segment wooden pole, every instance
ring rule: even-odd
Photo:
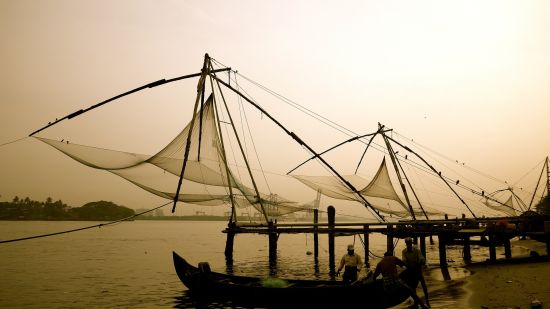
[[[387,250],[385,251],[393,253],[394,252],[393,237],[393,227],[392,225],[388,225],[387,228]]]
[[[506,259],[511,259],[512,257],[511,248],[510,239],[506,237],[504,240],[505,256]]]
[[[242,155],[244,161],[247,168],[248,173],[253,186],[256,193],[256,202],[260,204],[260,207],[264,216],[264,218],[268,223],[269,219],[267,213],[264,207],[260,193],[253,175],[245,152],[235,126],[230,112],[222,90],[219,81],[217,84],[219,92],[222,98],[222,100],[226,109],[227,115],[229,118],[231,126],[233,129],[234,135]],[[212,64],[210,62],[210,69],[213,70]],[[220,141],[222,135],[220,129]],[[225,160],[225,149],[224,151],[224,162]],[[232,183],[229,183],[230,188]],[[213,73],[213,74],[215,78],[215,73]],[[223,148],[223,142],[222,145]]]
[[[473,217],[477,219],[477,217],[466,203],[450,185],[445,178],[442,177],[440,172],[439,172],[422,157],[408,147],[398,142],[392,138],[386,135],[385,134],[386,138],[387,138],[400,146],[406,150],[412,153],[421,160],[436,174],[437,174],[448,187],[457,197],[461,202],[469,210]]]
[[[318,221],[319,213],[318,209],[314,209],[314,215],[313,217],[315,226],[314,227],[314,231],[315,231],[313,236],[314,242],[314,257],[316,261],[318,258],[319,251],[318,249],[319,245],[318,238],[318,234],[317,229],[318,231],[318,225],[317,227]]]
[[[446,242],[445,235],[441,234],[438,235],[439,250],[440,266],[441,268],[445,268],[447,267],[446,248]]]
[[[268,234],[269,242],[269,259],[270,265],[274,265],[276,263],[277,255],[277,236],[276,229],[275,225],[273,221],[269,221],[271,222],[268,222],[269,230],[270,230]]]
[[[366,267],[368,268],[370,267],[369,258],[369,251],[370,253],[369,245],[370,247],[369,240],[369,231],[370,227],[368,225],[364,225],[364,251],[365,257],[364,259]]]
[[[183,160],[182,167],[176,191],[173,202],[172,213],[176,212],[175,211],[183,179],[190,150],[192,133],[196,117],[196,113],[198,108],[200,98],[202,93],[202,89],[206,82],[206,77],[208,65],[210,58],[208,54],[205,54],[205,57],[202,70],[201,71],[201,76],[198,83],[196,100],[194,105],[193,114],[191,121],[189,124],[189,131],[186,142],[184,156]]]
[[[489,236],[489,258],[491,262],[495,262],[496,260],[496,249],[494,236],[495,235],[491,234]]]
[[[335,208],[332,206],[328,206],[327,210],[328,222],[328,228],[329,230],[328,235],[329,257],[329,268],[331,276],[332,278],[335,274],[335,247],[334,249],[335,241],[334,236],[335,214]]]
[[[409,208],[410,213],[413,220],[416,221],[416,217],[408,196],[408,194],[405,185],[402,180],[401,174],[398,167],[397,162],[397,158],[385,134],[383,132],[382,135],[386,144],[387,150],[394,167],[399,182],[406,201]],[[381,130],[383,126],[379,123],[379,130]]]
[[[227,232],[227,236],[225,250],[225,256],[227,261],[232,261],[233,257],[233,249],[235,233],[232,231],[234,224],[230,223],[229,222],[228,228],[229,226],[229,231]]]
[[[426,241],[424,236],[420,236],[420,249],[423,256],[427,259],[426,254]]]
[[[464,241],[463,255],[463,259],[466,261],[471,261],[471,255],[470,240],[470,236],[465,236]]]
[[[326,167],[355,194],[361,199],[364,206],[375,214],[376,219],[381,222],[386,221],[384,216],[366,200],[366,198],[347,180],[339,173],[321,156],[308,144],[306,143],[293,132],[290,131],[285,127],[277,120],[256,103],[224,81],[213,75],[214,79],[228,88],[237,94],[260,111],[290,136],[298,143],[304,147],[320,161]]]

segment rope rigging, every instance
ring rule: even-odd
[[[373,141],[377,133],[360,136],[347,128],[315,112],[245,76],[235,71],[231,74],[232,70],[214,59],[206,56],[201,73],[192,74],[166,80],[162,79],[131,90],[96,104],[86,109],[82,109],[53,122],[29,135],[32,136],[57,123],[66,119],[71,119],[91,110],[122,97],[145,89],[159,86],[168,83],[192,77],[201,77],[197,91],[197,97],[194,110],[196,111],[200,100],[200,107],[204,105],[204,90],[207,76],[209,77],[212,93],[217,92],[221,97],[229,118],[228,124],[232,126],[246,164],[258,198],[261,205],[261,197],[251,172],[251,168],[248,163],[248,150],[245,135],[245,127],[242,122],[246,122],[246,127],[251,138],[251,143],[259,163],[260,170],[270,194],[272,193],[267,180],[266,173],[259,159],[258,151],[251,133],[250,125],[242,103],[243,98],[259,110],[262,116],[264,115],[273,121],[313,156],[309,159],[318,158],[317,162],[333,175],[337,176],[344,185],[348,186],[363,200],[366,207],[376,218],[384,220],[383,216],[345,179],[320,156],[340,145],[319,153],[315,151],[295,134],[287,129],[279,122],[270,115],[242,88],[237,79],[237,75],[262,90],[307,115],[352,138],[347,141],[356,140],[367,145],[357,166],[356,173],[366,152],[369,147],[387,155],[391,152]],[[404,172],[400,162],[436,177],[440,177],[459,198],[462,203],[468,208],[475,218],[475,215],[466,203],[454,190],[450,185],[484,196],[484,190],[467,178],[462,177],[482,191],[480,192],[471,188],[455,179],[451,180],[448,176],[443,175],[421,158],[430,168],[424,166],[415,160],[408,159],[406,154],[401,156],[397,150],[393,155],[397,158],[404,158],[404,160],[398,161],[400,169]],[[239,139],[222,91],[220,83],[238,94],[239,106],[239,114],[241,118],[241,129],[243,133],[243,145]],[[189,133],[185,150],[184,163],[181,170],[180,181],[174,199],[173,213],[176,206],[187,159],[192,128]],[[215,73],[228,71],[228,84],[219,78]],[[411,140],[415,144],[448,160],[452,159],[434,151]],[[416,154],[409,148],[395,141],[392,130],[390,140],[410,152]],[[494,180],[499,180],[466,166],[467,168]],[[228,139],[231,151],[236,159],[234,149],[230,139]],[[446,168],[456,172],[444,164],[438,161]],[[21,139],[0,145],[1,146],[21,140]],[[202,127],[202,117],[201,115],[199,126]],[[366,141],[366,136],[371,136],[370,140]],[[304,162],[287,174],[304,164]],[[396,136],[404,136],[396,132]],[[240,172],[237,171],[239,178],[241,178]],[[232,201],[234,196],[230,191]],[[194,126],[192,120],[190,128]],[[230,130],[225,127],[226,133]],[[213,86],[216,82],[217,89]],[[227,180],[230,187],[231,181]],[[238,166],[237,160],[234,166]],[[201,148],[199,147],[199,158]]]
[[[354,132],[314,112],[295,102],[251,79],[241,74],[238,74],[246,80],[283,101],[297,109],[314,118],[347,135],[354,134],[357,136]],[[460,180],[452,180],[455,185],[479,195],[483,196],[484,189],[481,192],[474,190],[460,183]],[[467,168],[477,173],[494,180],[499,181],[497,178],[490,176],[472,168],[468,167]],[[450,158],[440,154],[422,145],[418,144],[418,145],[435,153],[449,160],[452,160]],[[434,171],[430,171],[430,169],[423,168],[423,170],[433,172],[441,178],[441,174]],[[483,189],[470,180],[463,177],[480,189]],[[443,176],[443,178],[450,182],[450,178]],[[467,205],[467,207],[475,218],[475,216]],[[409,160],[404,163],[410,165]],[[462,198],[460,198],[461,202],[465,204]],[[307,161],[309,161],[317,156],[314,156]],[[374,148],[380,151],[380,148],[372,147]],[[416,162],[412,164],[419,166]],[[375,143],[374,144],[380,147],[381,146]],[[289,172],[289,173],[296,169],[297,167]],[[396,133],[404,137],[404,136],[396,132]],[[235,71],[235,77],[237,74]],[[372,141],[369,141],[368,145]]]
[[[0,147],[7,146],[7,145],[21,141],[29,137],[27,136],[26,136],[10,141],[0,144]]]

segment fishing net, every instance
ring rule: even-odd
[[[181,192],[176,198],[182,202],[206,206],[231,205],[231,187],[233,191],[233,202],[237,208],[253,207],[260,212],[266,212],[268,216],[276,216],[304,210],[312,210],[313,203],[298,204],[275,194],[257,194],[255,190],[250,188],[239,181],[234,175],[227,164],[218,130],[214,100],[212,94],[195,116],[195,121],[191,133],[191,139]],[[147,155],[99,148],[60,141],[39,137],[35,138],[53,147],[82,164],[94,168],[108,171],[125,179],[144,190],[161,197],[174,200],[176,188],[183,165],[185,150],[191,126],[191,121],[176,137],[161,150],[153,155]]]
[[[505,203],[499,204],[491,202],[490,202],[488,198],[485,198],[485,200],[484,204],[488,207],[492,209],[506,214],[510,216],[517,216],[516,209],[515,211],[513,200],[511,195]]]

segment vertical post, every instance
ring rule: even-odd
[[[317,225],[319,220],[318,219],[319,214],[318,209],[314,209],[314,217],[313,215],[314,223],[314,233],[313,237],[314,241],[314,259],[317,260],[319,251],[318,250],[318,234],[317,229],[318,231],[318,227]]]
[[[489,236],[489,258],[491,262],[495,262],[496,260],[496,248],[494,236],[495,235],[491,234]]]
[[[470,242],[470,236],[464,236],[463,253],[463,260],[469,262],[467,261],[471,261],[471,257]]]
[[[547,255],[550,256],[550,221],[544,221],[544,231],[545,231]],[[548,161],[548,158],[547,159]]]
[[[268,234],[269,240],[269,257],[270,265],[274,264],[276,262],[277,254],[277,237],[276,228],[273,221],[268,222],[269,230]]]
[[[506,237],[504,240],[505,256],[506,259],[511,259],[512,255],[511,250],[510,239]]]
[[[420,236],[420,249],[422,254],[426,259],[427,261],[426,248],[426,241],[424,236]]]
[[[438,234],[439,251],[440,265],[441,268],[445,268],[447,267],[446,248],[446,239],[444,234]]]
[[[391,225],[387,225],[387,250],[385,251],[393,253],[394,252],[393,239],[393,226]]]
[[[334,237],[335,215],[335,208],[332,206],[328,206],[327,208],[328,224],[329,232],[328,230],[329,254],[329,270],[332,278],[335,274],[335,247],[334,249],[335,241]]]
[[[234,228],[234,223],[229,223],[228,226],[227,238],[226,241],[225,252],[226,261],[231,262],[232,262],[233,256],[233,250],[234,240],[235,234],[233,230]]]
[[[364,225],[364,251],[365,257],[364,259],[366,267],[368,268],[370,267],[369,258],[369,251],[370,253],[369,245],[370,247],[369,240],[369,231],[370,227],[368,225]]]

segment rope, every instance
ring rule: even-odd
[[[235,71],[234,70],[235,75],[238,74],[247,81],[300,111],[315,119],[344,134],[350,136],[359,135],[354,132],[335,122],[321,115],[316,113],[305,107],[270,89],[255,81]],[[427,173],[435,176],[436,175],[433,171],[422,166],[418,163],[413,161],[408,160],[404,163],[417,168]],[[415,142],[411,139],[407,138],[409,140],[413,143],[448,160],[453,161],[452,159]],[[503,182],[503,181],[470,167],[465,167],[479,174],[499,182]],[[467,190],[478,195],[483,195],[469,187],[457,182],[456,186]],[[386,154],[382,146],[376,143],[371,143],[379,147],[372,146],[372,148]],[[443,178],[454,184],[456,180],[442,175]],[[480,189],[483,189],[470,180],[460,175],[465,179]],[[211,60],[222,66],[228,67],[214,59]],[[241,87],[242,91],[250,97],[250,95]],[[406,139],[406,137],[396,132],[396,134]],[[435,160],[441,164],[450,169],[438,160]],[[358,140],[365,144],[366,142],[362,140]],[[458,174],[457,172],[451,169],[454,173]]]
[[[243,113],[246,124],[253,148],[256,155],[256,158],[260,167],[261,172],[269,192],[272,193],[264,171],[264,169],[261,163],[257,149],[253,138],[248,120],[247,116],[245,112],[241,97],[239,95],[238,98],[239,102],[242,109],[242,113]],[[237,89],[241,89],[238,84],[237,82],[236,73],[235,76],[235,81]],[[243,130],[244,132],[244,128],[243,126]]]
[[[545,161],[547,159],[545,158],[539,162],[531,169],[521,177],[513,184],[512,183],[512,187],[517,185],[516,184],[518,183],[524,178],[528,175],[534,170],[539,167],[539,165]]]
[[[88,229],[99,227],[100,228],[104,226],[112,225],[123,222],[153,211],[163,207],[167,205],[172,204],[172,201],[171,201],[164,204],[149,210],[138,213],[128,217],[113,221],[94,225],[75,229],[46,234],[43,234],[26,237],[14,239],[0,241],[0,244],[20,241],[33,239],[46,237],[75,232]]]
[[[396,134],[420,147],[426,149],[426,150],[435,154],[452,162],[457,162],[451,158],[440,153],[414,141],[414,140],[407,137],[397,132],[395,132]],[[464,165],[462,165],[466,168],[485,177],[501,183],[506,183],[506,181],[501,180],[494,177],[490,175],[484,173],[478,170],[468,166]]]
[[[23,137],[18,139],[3,143],[4,144],[0,144],[0,147],[6,146],[6,145],[18,142],[22,140],[27,138],[29,136],[25,136]]]

